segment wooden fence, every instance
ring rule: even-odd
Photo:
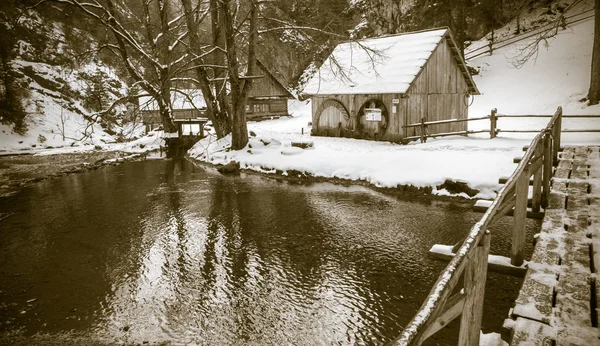
[[[545,128],[535,136],[520,163],[483,216],[472,228],[463,242],[455,246],[453,258],[441,274],[422,306],[401,334],[392,344],[417,346],[461,315],[458,345],[463,346],[467,345],[472,346],[479,345],[488,259],[490,248],[491,235],[488,228],[503,216],[513,209],[514,216],[512,236],[511,265],[522,266],[524,254],[529,180],[533,176],[533,186],[532,207],[538,210],[547,205],[553,164],[557,163],[557,156],[560,145],[560,139],[562,115],[562,108],[559,107]],[[451,295],[460,280],[464,273],[464,288],[457,293]]]
[[[541,35],[548,37],[555,36],[552,34],[546,35],[552,31],[557,30],[559,26],[564,30],[567,25],[574,24],[593,18],[594,18],[594,9],[589,10],[567,16],[563,14],[556,20],[531,31],[502,40],[492,40],[486,45],[470,51],[465,52],[465,60],[470,60],[486,54],[492,55],[494,50],[502,48],[515,43]]]
[[[496,108],[493,108],[488,116],[463,119],[453,119],[437,121],[432,121],[428,122],[426,118],[422,118],[420,123],[415,123],[403,126],[405,128],[412,128],[414,127],[419,129],[419,135],[405,137],[406,140],[415,140],[419,139],[422,142],[426,142],[427,138],[441,137],[459,135],[466,135],[480,133],[489,133],[491,138],[495,138],[500,132],[509,133],[538,133],[540,129],[502,129],[498,127],[498,120],[504,118],[553,118],[553,115],[512,115],[498,114]],[[432,133],[429,128],[434,125],[453,123],[476,121],[482,120],[488,120],[490,123],[489,130],[473,130],[439,133]],[[600,119],[600,115],[573,115],[563,116],[561,113],[561,119],[574,119],[593,118]],[[589,133],[596,132],[600,132],[600,128],[596,129],[591,129],[561,129],[561,132],[578,132],[576,133],[585,132]]]

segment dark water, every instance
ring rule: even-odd
[[[481,214],[471,212],[468,205],[427,199],[410,200],[389,196],[364,188],[324,184],[298,185],[255,176],[226,177],[183,161],[149,161],[126,164],[39,183],[0,201],[0,215],[13,214],[0,222],[0,334],[19,329],[26,334],[58,334],[71,330],[88,338],[131,343],[170,341],[175,343],[220,344],[294,344],[298,345],[381,344],[397,336],[422,303],[445,264],[428,259],[427,250],[435,243],[451,244],[459,241]],[[486,292],[485,331],[498,331],[517,293],[521,281],[507,276],[491,274]],[[508,228],[510,217],[492,231],[492,253],[508,254]],[[436,344],[453,344],[457,333],[451,329],[433,339]],[[529,223],[530,232],[537,225]]]

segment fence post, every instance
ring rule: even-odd
[[[497,120],[496,113],[497,115],[497,110],[498,109],[494,108],[491,110],[490,117],[490,139],[492,139],[496,137]]]
[[[530,172],[533,173],[533,183],[532,206],[532,212],[538,212],[540,211],[542,192],[543,164],[534,172]],[[535,150],[535,154],[534,156],[536,159],[542,157],[543,159],[543,143],[539,141]]]
[[[515,190],[516,198],[513,221],[512,243],[511,256],[511,264],[514,266],[520,266],[523,264],[524,256],[525,236],[526,230],[527,205],[528,199],[528,192],[530,173],[530,165],[528,162],[521,174],[517,179]]]
[[[542,181],[543,190],[541,204],[544,209],[548,208],[548,203],[550,188],[550,180],[552,176],[553,158],[553,154],[552,137],[550,133],[546,132],[543,138],[544,147],[543,178],[543,183]]]
[[[562,123],[562,108],[560,105],[557,110],[558,116],[555,123],[554,122],[553,131],[553,138],[554,136],[553,143],[554,144],[553,151],[553,163],[555,166],[558,165],[558,153],[560,146],[561,139]]]
[[[464,287],[466,295],[463,309],[461,317],[459,340],[458,345],[464,346],[479,345],[480,333],[482,320],[485,289],[487,274],[488,257],[491,237],[490,232],[486,230],[480,242],[470,258],[464,271]]]
[[[425,119],[423,116],[421,119],[420,132],[421,139],[420,137],[421,143],[427,142],[426,141],[426,136],[425,132],[426,130]]]

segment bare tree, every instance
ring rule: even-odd
[[[139,88],[156,100],[159,110],[163,127],[166,132],[174,132],[175,128],[172,117],[171,94],[173,78],[185,63],[186,56],[180,53],[181,36],[185,34],[181,29],[181,16],[176,16],[170,0],[41,0],[36,6],[48,2],[66,5],[79,10],[84,14],[92,18],[112,34],[112,39],[99,47],[108,50],[119,57],[133,83],[132,89]],[[124,98],[116,101],[123,102]]]
[[[593,52],[592,56],[590,86],[588,94],[589,105],[594,105],[600,103],[600,0],[595,0],[595,15]]]

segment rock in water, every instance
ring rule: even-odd
[[[238,162],[234,161],[233,161],[216,169],[221,173],[224,174],[228,174],[239,173],[240,168],[240,164]]]

